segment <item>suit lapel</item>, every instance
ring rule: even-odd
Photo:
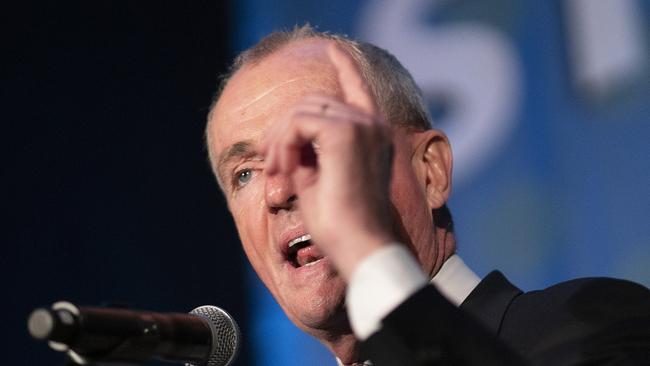
[[[522,291],[511,283],[498,271],[491,271],[470,294],[460,306],[461,309],[471,314],[489,328],[494,334],[499,334],[502,321],[508,308],[511,303]]]

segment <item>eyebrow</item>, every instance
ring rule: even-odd
[[[217,165],[217,171],[223,181],[224,177],[223,174],[223,166],[235,160],[254,155],[257,153],[255,147],[254,149],[252,140],[246,140],[237,142],[230,146],[222,155],[218,160]]]

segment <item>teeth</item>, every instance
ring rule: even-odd
[[[311,240],[311,236],[310,234],[306,234],[292,240],[288,243],[289,248],[299,243],[309,240]]]
[[[319,262],[319,261],[323,259],[324,258],[321,258],[317,259],[304,265],[304,267],[310,266],[315,264]]]

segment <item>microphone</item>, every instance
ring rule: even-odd
[[[227,366],[236,358],[240,341],[240,332],[236,323],[230,315],[220,308],[208,305],[195,308],[189,314],[145,312],[126,309],[93,307],[78,307],[68,302],[56,302],[50,309],[40,308],[33,311],[28,320],[28,329],[33,338],[49,341],[50,348],[67,353],[71,360],[78,364],[140,364],[151,358],[167,361],[184,362],[190,366]]]

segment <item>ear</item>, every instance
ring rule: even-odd
[[[413,159],[413,163],[419,166],[424,185],[428,205],[433,210],[438,209],[447,203],[451,190],[452,158],[452,154],[449,142],[447,137],[442,131],[434,130],[429,130],[421,133],[419,144],[414,153]]]

